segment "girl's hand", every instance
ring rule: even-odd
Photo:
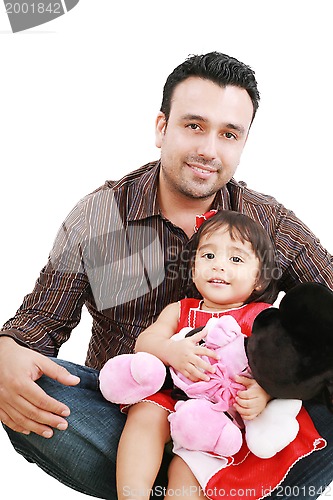
[[[201,356],[206,356],[217,360],[219,359],[217,353],[203,346],[197,345],[199,341],[205,337],[207,332],[204,329],[191,336],[178,341],[173,340],[169,340],[168,347],[168,364],[181,373],[190,380],[194,382],[201,380],[208,381],[210,378],[208,373],[214,373],[215,369],[210,363],[204,360]]]
[[[235,378],[236,382],[240,383],[245,386],[245,390],[238,391],[234,407],[244,420],[251,420],[261,413],[271,398],[257,382],[253,379],[243,376],[236,376]]]

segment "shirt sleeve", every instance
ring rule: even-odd
[[[248,189],[244,183],[238,184],[232,183],[231,188],[232,200],[232,209],[242,212],[259,222],[266,230],[275,246],[277,267],[274,278],[278,280],[279,290],[286,292],[298,284],[305,282],[318,282],[327,286],[333,290],[333,260],[331,255],[321,244],[319,240],[307,226],[296,216],[294,212],[286,208],[273,197]]]
[[[305,224],[297,218],[293,212],[278,204],[275,208],[275,218],[274,237],[276,248],[278,261],[280,266],[281,276],[279,281],[281,290],[287,291],[299,283],[308,282],[318,282],[324,284],[333,290],[333,260],[331,255],[321,244],[319,240]]]
[[[32,292],[24,298],[23,302],[13,318],[6,322],[2,328],[0,334],[14,338],[17,342],[40,352],[48,356],[57,356],[60,347],[69,337],[71,332],[80,321],[82,307],[89,293],[89,282],[84,270],[82,259],[85,241],[85,230],[81,215],[80,203],[72,211],[62,225],[56,238],[46,266],[42,270]]]

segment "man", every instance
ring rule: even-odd
[[[122,353],[132,352],[136,338],[142,330],[152,323],[167,304],[184,296],[189,274],[189,265],[186,244],[193,233],[196,215],[211,209],[232,209],[247,214],[265,227],[276,247],[280,290],[286,291],[302,281],[317,281],[333,288],[332,258],[318,243],[312,233],[290,212],[272,198],[257,193],[232,179],[238,165],[259,101],[259,95],[253,71],[235,59],[219,53],[191,57],[173,71],[165,84],[161,109],[156,121],[156,144],[161,150],[161,160],[147,165],[115,182],[109,182],[79,202],[68,216],[58,234],[47,264],[42,271],[33,291],[25,299],[16,316],[4,325],[0,339],[0,417],[16,449],[26,457],[72,488],[100,498],[116,498],[114,473],[117,443],[125,420],[118,408],[104,401],[98,389],[98,371],[109,357]],[[321,435],[328,440],[327,448],[302,460],[293,468],[277,494],[280,498],[289,497],[293,487],[305,498],[316,498],[333,479],[331,466],[333,435],[333,417],[323,408],[312,403],[308,409]],[[85,367],[50,359],[57,356],[60,347],[80,320],[81,308],[85,304],[93,319],[92,334]]]

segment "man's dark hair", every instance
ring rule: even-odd
[[[183,63],[176,67],[168,77],[164,86],[161,109],[168,122],[171,106],[171,101],[174,90],[177,85],[188,78],[193,76],[212,81],[222,87],[229,85],[237,86],[246,90],[250,96],[253,106],[253,120],[259,105],[259,101],[260,97],[254,71],[248,66],[234,58],[222,53],[216,52],[212,52],[202,55],[194,55],[187,58]]]

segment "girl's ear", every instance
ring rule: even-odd
[[[195,282],[195,263],[193,262],[191,266],[191,270],[190,271],[191,275],[189,276],[191,276],[191,280],[192,280],[194,284]]]

